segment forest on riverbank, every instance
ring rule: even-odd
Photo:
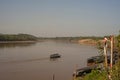
[[[32,35],[28,34],[0,34],[0,41],[34,41],[38,39],[38,38]]]

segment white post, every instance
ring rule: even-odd
[[[107,38],[104,38],[104,50],[105,62],[105,66],[107,69],[108,64],[107,61]]]
[[[113,36],[111,36],[111,57],[110,68],[112,68],[113,60]]]
[[[107,53],[106,46],[104,46],[104,50],[105,62],[105,66],[106,68],[108,64],[107,63]]]

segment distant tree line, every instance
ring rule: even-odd
[[[79,37],[55,37],[43,38],[38,38],[40,39],[44,39],[57,40],[70,40],[68,41],[72,40],[76,40],[85,39],[89,39],[98,40],[103,39],[103,37],[91,36],[81,36]]]
[[[24,34],[0,34],[0,41],[24,41],[37,40],[37,37],[33,36],[34,35]]]
[[[22,41],[35,40],[65,40],[70,41],[74,40],[87,39],[91,39],[96,40],[103,39],[103,37],[90,36],[86,36],[74,37],[36,37],[32,35],[28,34],[0,34],[0,41]]]

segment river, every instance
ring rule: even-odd
[[[55,41],[43,41],[45,42],[29,43],[20,43],[22,44],[14,43],[0,44],[0,80],[52,80],[53,74],[55,78],[55,80],[72,80],[72,75],[74,70],[75,70],[77,64],[77,68],[81,68],[85,66],[86,66],[87,58],[94,56],[99,54],[97,49],[93,46],[87,45],[83,45],[76,43],[65,42]],[[59,53],[61,56],[62,57],[58,59],[52,60],[49,58],[52,53]]]

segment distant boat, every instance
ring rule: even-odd
[[[51,58],[60,58],[62,56],[60,54],[56,53],[55,54],[51,54],[50,57]]]

